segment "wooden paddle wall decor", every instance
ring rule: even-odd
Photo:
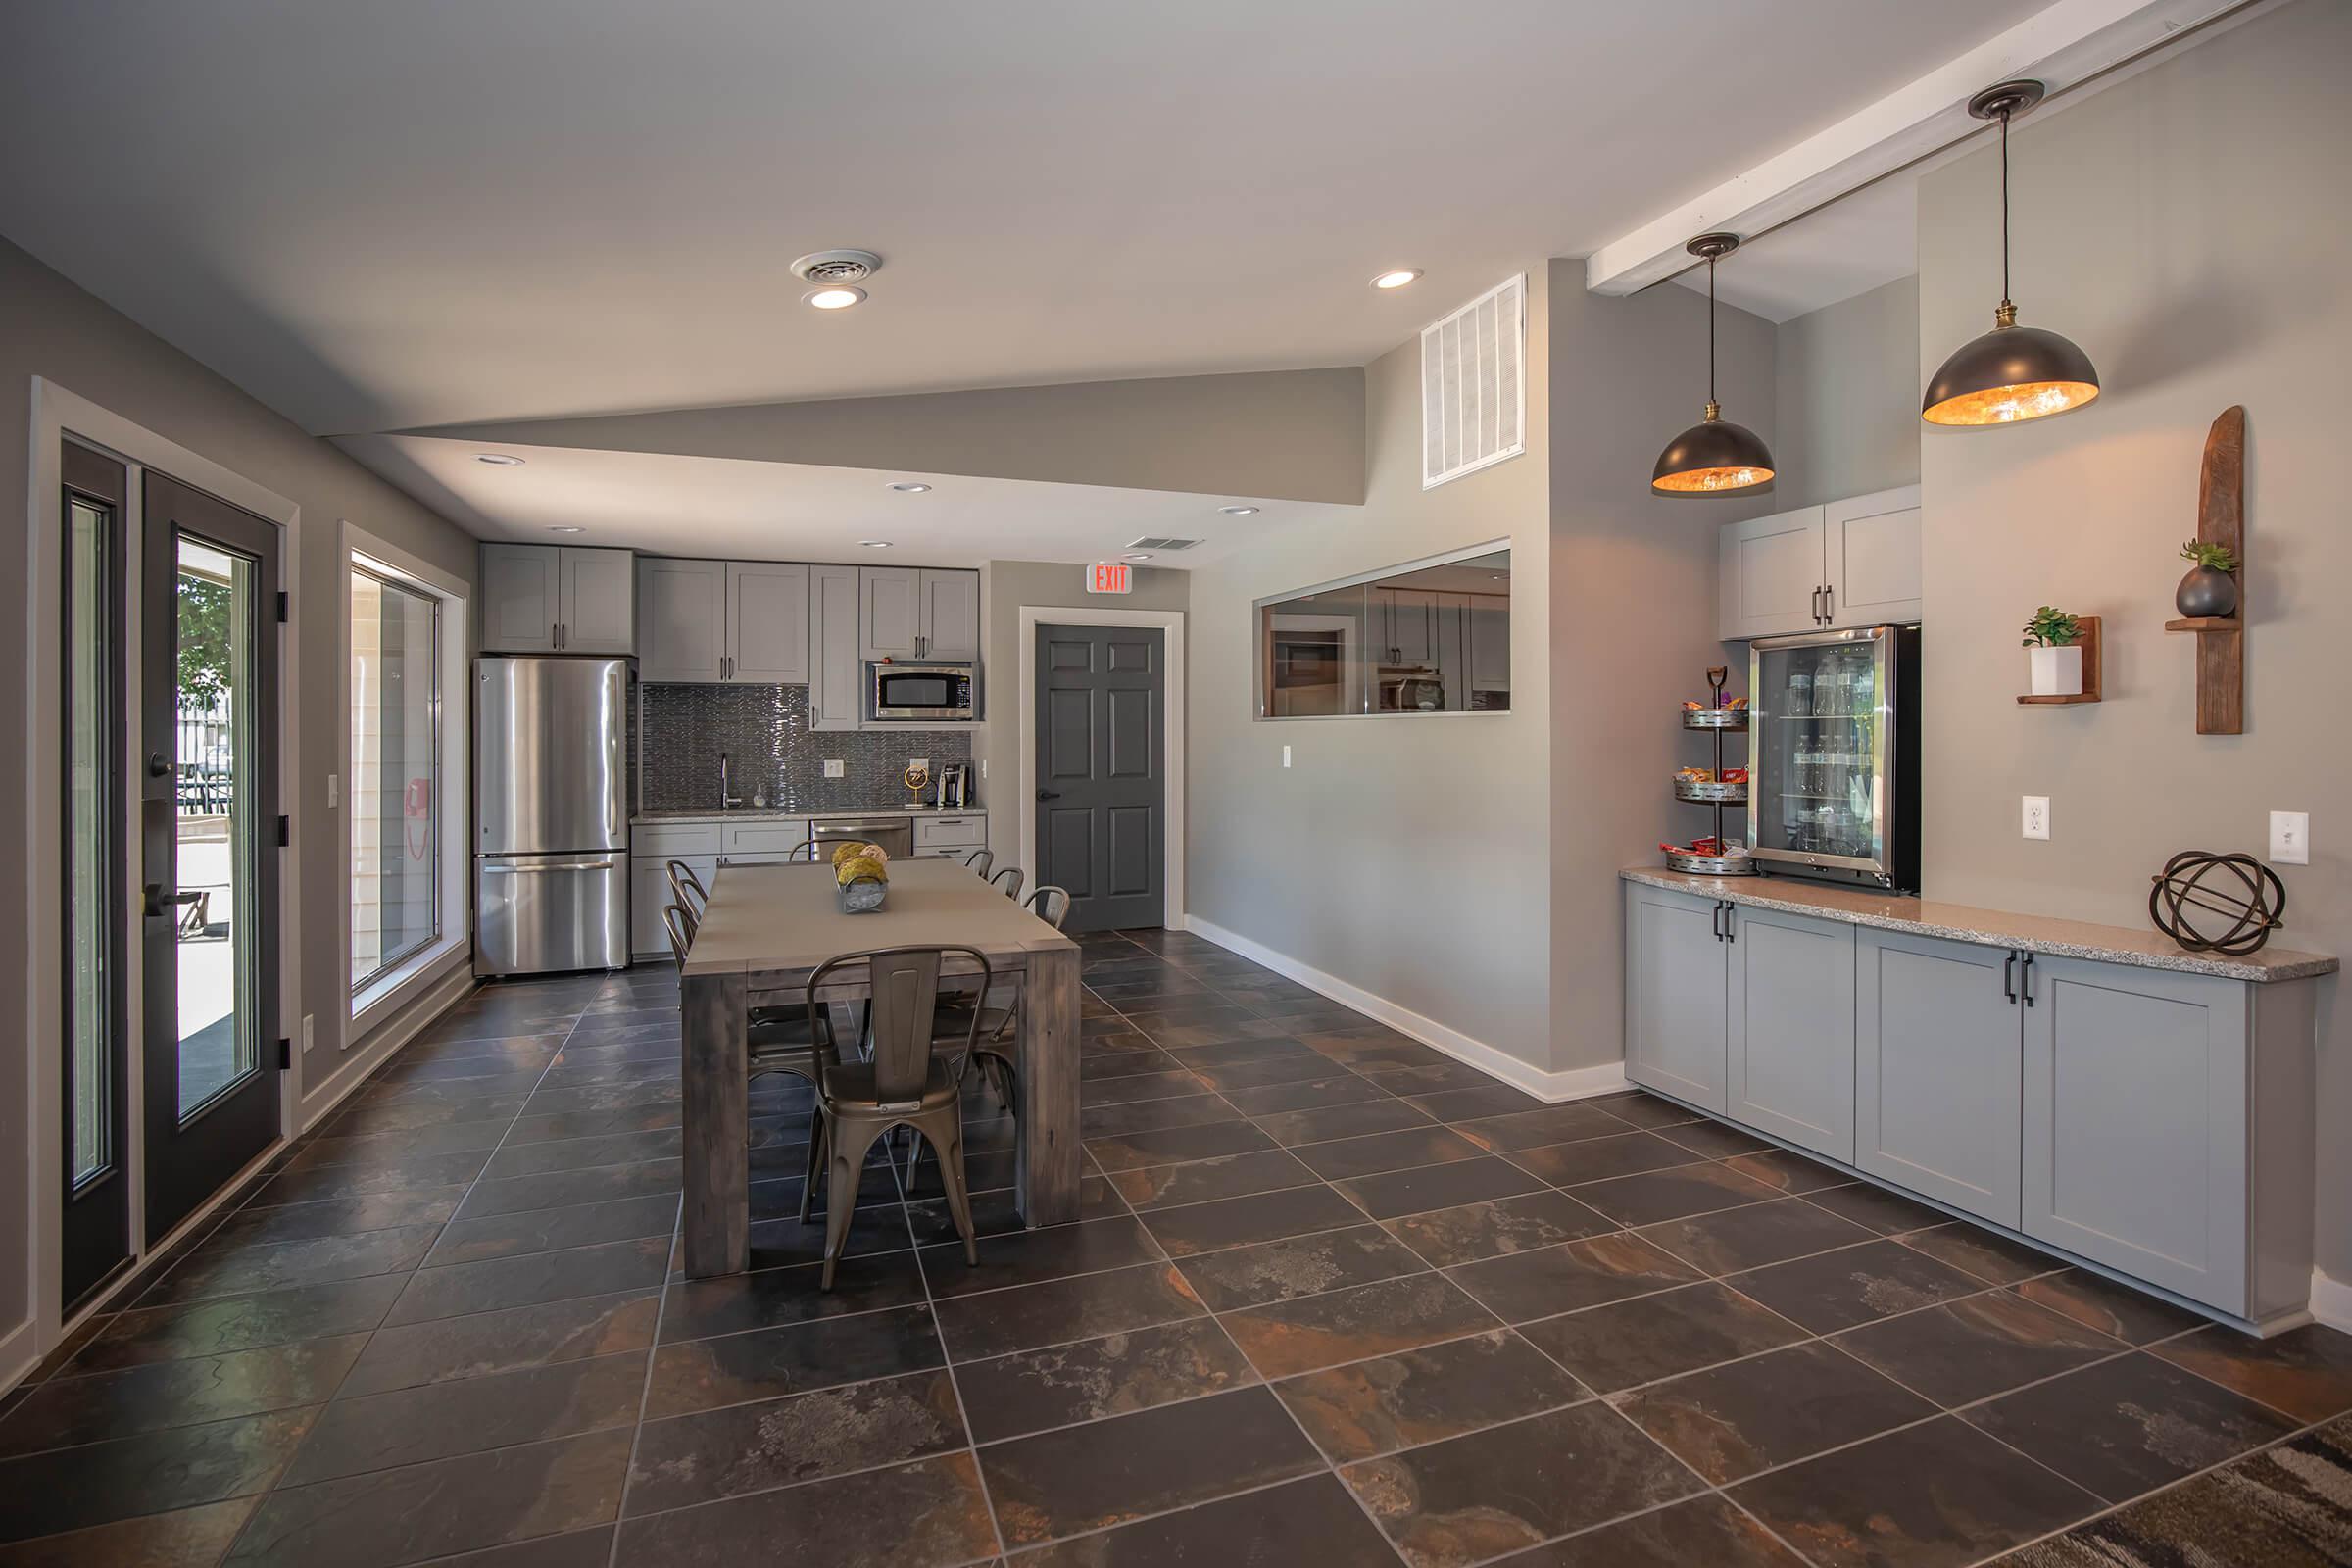
[[[2196,733],[2235,735],[2243,730],[2243,634],[2247,613],[2244,527],[2244,409],[2233,405],[2217,417],[2210,429],[2202,460],[2197,541],[2229,546],[2238,560],[2238,603],[2234,615],[2168,620],[2167,631],[2192,633],[2196,640]]]

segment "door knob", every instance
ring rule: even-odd
[[[1040,802],[1060,798],[1060,792],[1040,788],[1036,793],[1036,797]]]
[[[161,778],[172,776],[172,764],[161,751],[150,754],[147,763],[147,773],[150,778]]]
[[[176,906],[193,906],[204,896],[198,891],[185,891],[165,895],[162,884],[151,882],[143,886],[143,913],[150,917],[161,916]]]

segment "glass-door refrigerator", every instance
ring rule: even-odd
[[[1907,892],[1918,888],[1920,856],[1919,627],[1886,625],[1755,640],[1750,646],[1750,773],[1748,838],[1750,854],[1766,871]]]

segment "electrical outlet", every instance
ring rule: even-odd
[[[1286,743],[1282,748],[1282,766],[1287,769],[1292,767],[1292,747]]]
[[[2046,840],[2050,838],[2049,821],[2049,801],[2048,797],[2027,796],[2023,798],[2022,834],[2026,839]]]
[[[306,1014],[302,1018],[300,1031],[301,1051],[306,1054],[311,1052],[315,1044],[314,1015]]]
[[[988,777],[988,761],[985,758],[979,761],[979,778],[984,782]]]
[[[843,759],[824,759],[822,762],[822,777],[829,779],[838,779],[846,777],[846,764]]]
[[[2309,817],[2307,812],[2275,811],[2270,812],[2270,843],[2268,858],[2275,864],[2309,864]]]

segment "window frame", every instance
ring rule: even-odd
[[[1252,721],[1271,723],[1316,723],[1389,719],[1507,718],[1515,710],[1511,705],[1496,709],[1449,709],[1433,711],[1411,711],[1371,708],[1332,713],[1279,714],[1272,712],[1273,672],[1266,612],[1317,595],[1379,584],[1409,573],[1470,561],[1498,553],[1513,554],[1512,539],[1503,537],[1253,599],[1251,603]],[[1516,592],[1502,596],[1514,622],[1519,612]],[[1515,562],[1511,573],[1514,589],[1518,571]]]
[[[390,1018],[470,954],[471,928],[466,855],[470,846],[470,684],[464,676],[469,665],[469,582],[345,521],[338,558],[338,615],[341,632],[337,694],[339,757],[335,796],[341,933],[339,973],[344,997],[337,1049],[345,1049]],[[355,713],[351,686],[354,641],[351,590],[355,572],[435,603],[434,713],[435,932],[430,940],[362,979],[352,977],[354,909],[353,801],[358,781],[351,771]]]
[[[354,578],[368,578],[383,590],[405,594],[430,606],[429,686],[430,727],[430,806],[427,820],[430,825],[431,928],[421,939],[380,961],[368,976],[351,976],[347,982],[355,999],[375,990],[387,977],[401,972],[416,956],[438,944],[444,933],[446,907],[443,896],[446,877],[441,858],[444,792],[444,707],[446,691],[441,621],[445,607],[442,596],[393,572],[372,558],[355,550],[349,562],[346,588],[347,597]],[[359,781],[355,772],[345,776],[347,798],[357,801]],[[347,725],[345,737],[347,748],[353,738]],[[346,851],[352,849],[351,836],[346,833]],[[348,682],[351,673],[348,660],[344,676]]]

